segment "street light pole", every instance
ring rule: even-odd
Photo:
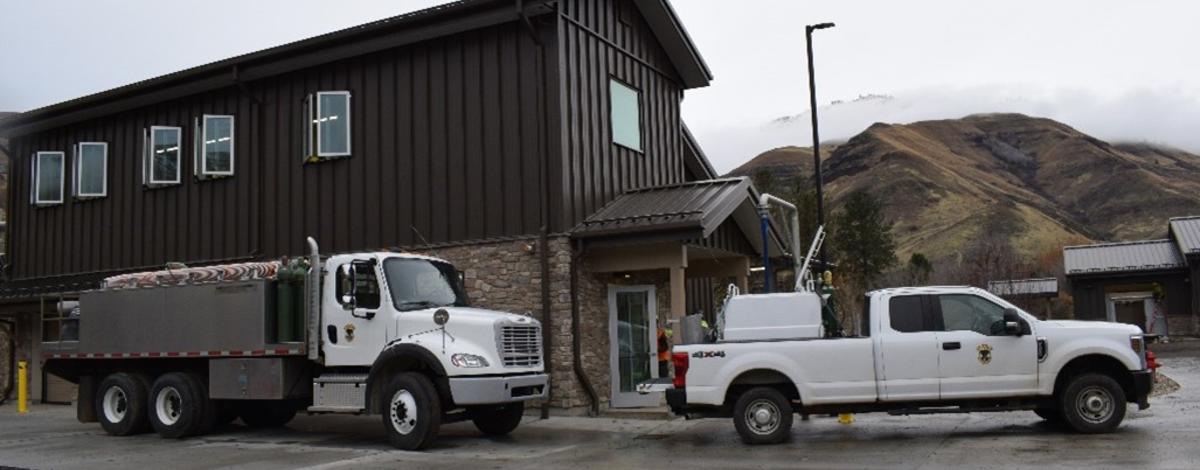
[[[820,154],[815,76],[814,69],[812,35],[813,31],[835,27],[834,23],[829,22],[812,25],[806,25],[806,34],[810,99],[810,106],[813,144],[812,144],[814,164],[814,177],[816,189],[817,207],[817,221],[818,227],[825,226],[824,214],[823,183]],[[821,244],[819,258],[822,271],[827,263],[825,244]]]

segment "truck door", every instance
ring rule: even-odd
[[[882,378],[879,390],[882,401],[934,400],[938,398],[938,363],[937,334],[934,330],[928,308],[928,295],[901,295],[890,297],[885,309],[879,309],[883,325],[879,334],[880,354],[878,376]]]
[[[370,365],[386,341],[387,327],[386,317],[375,318],[381,306],[381,294],[377,269],[377,262],[373,257],[343,262],[338,265],[330,264],[324,289],[322,337],[324,341],[325,364],[330,366],[347,365]]]
[[[1018,336],[1006,334],[1004,330],[1004,315],[1005,307],[981,296],[970,294],[946,294],[936,296],[935,308],[939,331],[940,397],[947,399],[1011,396],[1037,393],[1037,347],[1035,335],[1029,334]]]

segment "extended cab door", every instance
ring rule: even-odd
[[[879,392],[882,401],[936,400],[939,395],[938,347],[937,334],[934,330],[929,312],[927,295],[897,295],[889,298],[885,304],[875,309],[880,318],[879,347],[879,368],[876,373],[881,377]]]
[[[1004,307],[982,296],[966,293],[934,295],[935,318],[941,331],[938,335],[939,342],[940,386],[942,399],[956,399],[1037,394],[1038,386],[1038,366],[1036,337],[1030,333],[1017,336],[1004,333]]]

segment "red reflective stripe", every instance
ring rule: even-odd
[[[261,356],[266,354],[266,350],[254,350],[250,352],[251,355],[256,356]]]
[[[221,351],[209,351],[206,353],[210,356],[219,356],[223,355]]]
[[[284,355],[289,354],[289,349],[285,348],[279,348],[274,350],[275,354]]]
[[[180,355],[180,353],[176,352],[167,352],[164,354],[168,357],[176,357]]]

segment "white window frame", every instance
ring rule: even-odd
[[[195,153],[195,172],[198,177],[212,177],[233,176],[235,172],[236,145],[236,121],[235,116],[231,115],[203,114],[197,121]],[[230,165],[228,171],[210,171],[207,167],[207,120],[214,119],[228,119],[230,123]]]
[[[183,153],[183,141],[182,128],[177,126],[150,126],[145,137],[143,165],[144,171],[143,178],[145,184],[152,186],[174,185],[181,184]],[[177,140],[178,146],[176,167],[174,180],[155,180],[153,165],[154,161],[155,135],[158,130],[172,130],[176,132],[178,136]]]
[[[305,146],[306,160],[313,158],[320,159],[351,156],[352,152],[352,95],[350,91],[320,91],[307,97],[306,118]],[[346,101],[346,152],[323,152],[321,148],[321,127],[317,121],[321,115],[321,98],[328,95],[344,96]]]
[[[609,80],[609,94],[608,105],[610,141],[617,146],[640,153],[644,153],[645,143],[645,125],[643,117],[644,105],[642,90],[623,80],[610,75]],[[635,93],[636,97],[636,112],[638,139],[638,147],[633,147],[617,141],[615,116],[613,112],[613,105],[615,98],[611,88],[614,84],[618,85]]]
[[[74,147],[73,176],[72,194],[78,199],[102,198],[107,196],[107,178],[108,144],[105,142],[80,142]],[[101,192],[97,193],[84,193],[82,188],[83,178],[83,167],[82,163],[83,157],[83,148],[86,146],[100,146],[103,150],[103,154],[101,170]]]
[[[63,204],[65,197],[65,177],[66,169],[65,152],[59,151],[37,151],[34,156],[34,163],[32,171],[33,181],[31,199],[34,205],[42,206]],[[40,195],[41,171],[41,162],[43,156],[56,156],[60,159],[59,194],[57,200],[41,200]]]

